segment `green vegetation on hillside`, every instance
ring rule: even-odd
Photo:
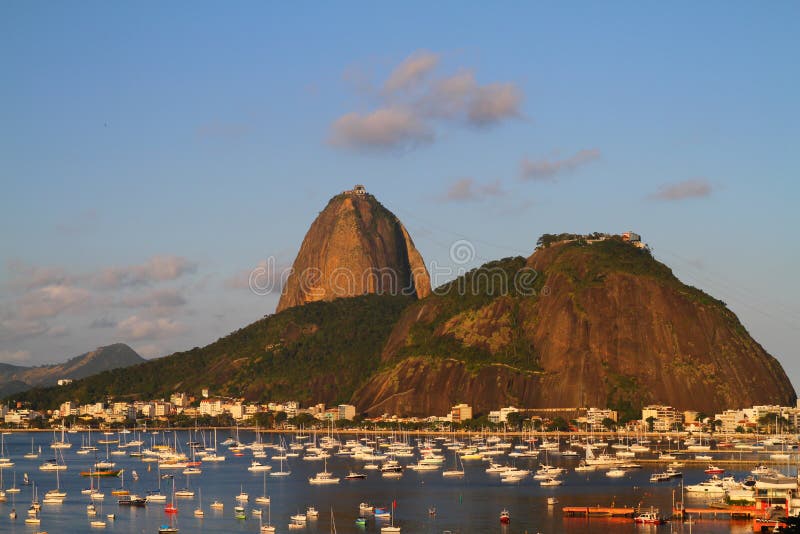
[[[519,305],[519,299],[523,297],[535,297],[541,289],[542,281],[535,271],[526,267],[526,260],[521,257],[510,257],[485,264],[435,289],[432,296],[421,302],[416,306],[435,306],[437,316],[430,322],[418,321],[412,326],[407,343],[400,351],[400,356],[428,356],[459,359],[473,369],[495,363],[503,363],[518,368],[537,371],[539,367],[533,346],[522,336]],[[493,302],[503,309],[502,316],[505,332],[497,332],[503,339],[502,350],[490,350],[475,344],[464,344],[453,336],[440,332],[446,322],[460,314],[468,316]],[[491,345],[491,338],[486,342]]]
[[[381,295],[366,296],[312,303],[269,316],[230,334],[203,348],[195,348],[129,368],[105,372],[63,387],[37,389],[14,396],[14,400],[29,401],[34,407],[51,408],[67,400],[85,403],[109,398],[134,399],[168,398],[173,391],[182,391],[199,396],[200,388],[209,388],[213,395],[244,397],[250,400],[293,399],[302,402],[347,401],[355,390],[377,369],[382,346],[403,309],[414,300],[410,297]]]

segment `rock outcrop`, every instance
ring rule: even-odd
[[[500,280],[499,272],[511,278],[522,272],[536,273],[535,294],[522,294],[513,286],[492,296],[486,287],[476,295],[455,297],[437,294],[406,309],[382,351],[384,369],[358,391],[352,399],[362,412],[414,415],[443,414],[452,403],[467,402],[480,414],[506,405],[547,408],[586,406],[609,406],[633,412],[645,404],[658,403],[711,413],[729,408],[766,404],[794,405],[796,394],[780,364],[755,341],[725,304],[677,280],[669,269],[645,251],[614,239],[594,244],[559,244],[537,250],[529,259],[510,259],[466,276],[466,287],[484,271],[484,280]]]
[[[335,196],[313,222],[304,239],[280,298],[277,311],[311,302],[373,293],[411,295],[421,298],[430,294],[430,278],[422,258],[403,224],[373,196],[365,192],[361,185],[352,190]]]

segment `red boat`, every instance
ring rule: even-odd
[[[510,515],[508,511],[504,509],[500,514],[499,518],[501,524],[509,524],[510,522]]]
[[[717,475],[722,474],[724,473],[724,469],[718,467],[713,465],[709,465],[707,469],[704,472],[707,474]]]

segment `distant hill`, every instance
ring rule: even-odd
[[[19,366],[0,363],[0,398],[35,387],[55,385],[59,379],[81,379],[107,370],[135,365],[147,361],[126,344],[118,343],[96,349],[70,359],[64,363],[60,364],[32,367]]]

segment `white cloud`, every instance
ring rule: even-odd
[[[49,285],[71,283],[74,279],[67,274],[65,270],[59,267],[45,266],[37,266],[29,265],[19,260],[10,260],[8,263],[8,270],[10,274],[10,284],[12,288],[28,290],[34,289]]]
[[[154,256],[143,264],[108,268],[102,270],[93,276],[93,281],[96,286],[103,288],[113,288],[148,284],[156,282],[173,280],[196,271],[197,264],[184,258],[170,255]]]
[[[187,301],[183,296],[178,289],[170,288],[163,288],[161,289],[156,289],[146,293],[136,293],[125,297],[121,300],[121,304],[127,307],[135,308],[139,307],[164,309],[175,308],[185,305]]]
[[[393,70],[383,85],[383,91],[364,91],[372,105],[377,97],[378,105],[376,110],[365,114],[352,112],[341,116],[333,122],[329,139],[332,145],[353,149],[384,149],[411,148],[430,143],[435,139],[436,129],[447,124],[486,127],[508,119],[522,117],[521,107],[524,97],[522,90],[513,83],[490,83],[481,85],[472,70],[463,69],[453,75],[436,77],[435,72],[440,62],[440,55],[422,50],[409,56]]]
[[[451,183],[446,192],[440,198],[445,201],[459,201],[482,200],[487,197],[492,196],[500,196],[506,194],[503,190],[501,182],[497,180],[493,182],[485,184],[478,183],[472,178],[462,178]]]
[[[16,317],[7,317],[0,320],[0,341],[9,342],[31,338],[39,336],[47,332],[48,326],[43,322],[39,320],[27,320]]]
[[[667,201],[676,201],[694,198],[709,197],[712,193],[712,186],[707,180],[700,178],[683,181],[671,184],[666,184],[661,186],[658,191],[649,196],[653,199]]]
[[[521,91],[512,83],[494,83],[482,87],[478,87],[475,94],[469,103],[468,114],[469,122],[478,126],[486,126],[510,118],[521,117],[520,107],[523,97]]]
[[[117,326],[118,333],[126,339],[134,340],[164,338],[175,336],[183,333],[187,330],[186,326],[173,320],[168,318],[148,319],[137,315],[133,315],[119,322]]]
[[[66,326],[60,325],[56,325],[49,328],[46,333],[47,337],[61,337],[67,335],[69,332]]]
[[[412,54],[397,66],[392,72],[384,85],[385,92],[393,92],[412,89],[437,67],[440,60],[440,55],[425,50],[421,50]]]
[[[422,120],[409,110],[398,108],[382,108],[366,115],[355,113],[349,113],[336,120],[332,126],[332,131],[330,140],[333,145],[350,148],[375,149],[410,148],[432,142],[434,138],[433,130]]]
[[[65,311],[83,307],[91,301],[91,293],[85,289],[79,287],[61,284],[63,285],[49,285],[30,292],[18,299],[15,306],[16,314],[23,319],[35,319],[55,316]]]
[[[90,328],[111,328],[116,327],[117,323],[116,321],[107,317],[102,317],[93,320],[89,325]]]
[[[602,153],[597,149],[582,149],[571,156],[563,159],[544,159],[535,161],[524,158],[521,164],[521,175],[523,179],[532,180],[546,180],[555,181],[557,175],[572,172],[583,166],[600,158]]]

